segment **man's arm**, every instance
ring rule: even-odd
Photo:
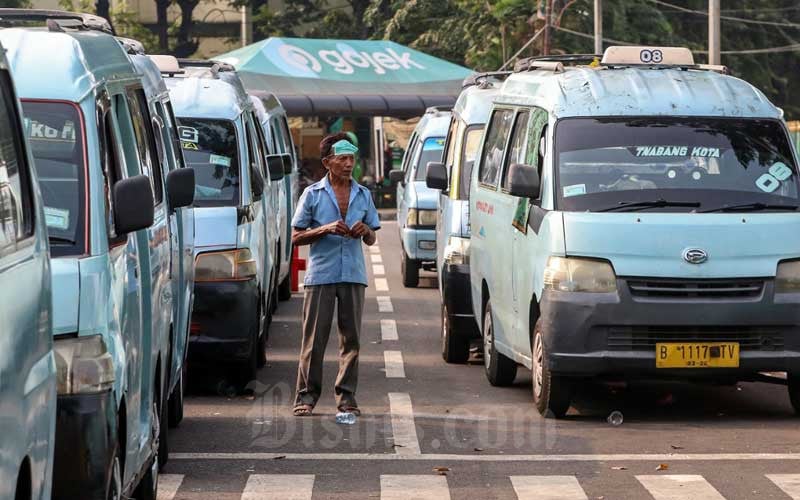
[[[343,236],[349,233],[349,229],[342,220],[340,220],[312,229],[304,229],[293,227],[292,234],[292,243],[296,246],[310,245],[327,235],[333,234]]]

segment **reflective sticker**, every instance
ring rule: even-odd
[[[197,144],[190,142],[181,142],[181,145],[182,149],[198,151],[199,149],[197,145]]]
[[[184,142],[199,143],[199,133],[197,129],[192,127],[183,126],[179,126],[178,129],[180,141]]]
[[[209,163],[216,165],[227,167],[230,167],[231,163],[231,158],[224,156],[214,154],[210,154]]]
[[[44,206],[45,221],[47,226],[55,229],[66,230],[69,228],[69,210]]]
[[[758,178],[755,183],[758,188],[765,192],[770,193],[774,191],[779,187],[780,183],[776,178],[769,174],[765,173]]]
[[[777,162],[769,168],[769,173],[779,181],[783,181],[789,178],[792,174],[792,170],[788,166],[781,162]]]
[[[563,197],[568,197],[582,195],[586,194],[586,188],[585,184],[577,184],[575,185],[565,186],[563,189]]]
[[[702,176],[701,172],[697,171],[693,171],[695,172],[692,172],[692,178],[695,180],[700,180]]]
[[[672,179],[676,178],[677,174],[678,173],[674,170],[669,170],[667,173],[668,178]]]
[[[673,145],[651,145],[649,146],[634,146],[628,150],[637,157],[688,157],[719,158],[721,155],[721,148],[709,147],[698,146],[694,147]]]

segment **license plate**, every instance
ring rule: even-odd
[[[739,343],[656,343],[656,368],[734,368],[739,367]]]

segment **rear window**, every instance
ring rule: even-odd
[[[186,165],[194,169],[196,182],[194,206],[199,207],[224,206],[236,206],[239,202],[240,169],[237,137],[234,123],[227,120],[180,118],[178,131]]]
[[[427,170],[427,164],[430,162],[441,162],[443,157],[445,138],[443,137],[431,137],[424,141],[417,165],[415,176],[415,181],[425,181]]]

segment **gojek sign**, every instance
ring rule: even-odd
[[[342,50],[320,50],[316,52],[316,56],[301,48],[291,44],[282,44],[277,51],[284,61],[300,70],[310,69],[316,73],[322,73],[324,64],[342,74],[353,74],[357,68],[370,69],[377,74],[384,74],[388,71],[397,71],[403,69],[407,70],[412,68],[425,69],[424,66],[414,61],[409,52],[398,53],[391,48],[381,51],[370,52],[364,51],[357,51],[350,47],[345,46]]]

